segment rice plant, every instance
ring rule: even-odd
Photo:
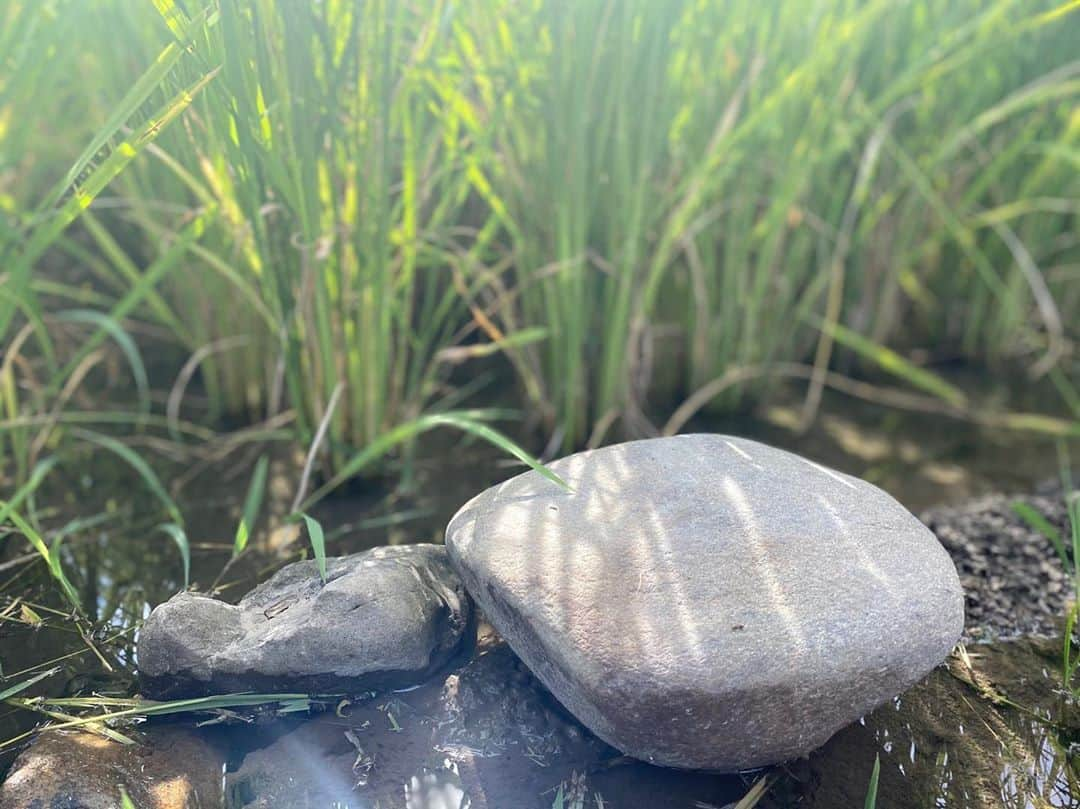
[[[316,465],[333,474],[387,432],[458,404],[484,385],[476,363],[513,377],[529,415],[553,448],[652,433],[681,398],[694,393],[700,406],[731,410],[763,395],[795,363],[809,385],[803,420],[812,419],[830,371],[931,344],[935,356],[990,362],[1016,357],[1074,402],[1078,180],[1076,168],[1078,65],[1072,55],[1078,27],[1075,3],[964,0],[949,4],[803,0],[779,14],[752,2],[511,0],[317,3],[155,0],[152,5],[54,0],[41,6],[11,1],[0,57],[13,69],[2,97],[4,152],[19,186],[5,198],[9,291],[0,302],[0,328],[16,350],[50,360],[57,352],[46,324],[58,314],[85,339],[50,372],[38,401],[28,404],[10,359],[0,369],[8,420],[43,411],[107,340],[121,346],[138,386],[146,388],[124,336],[133,320],[169,335],[188,356],[167,399],[170,424],[277,418],[290,411],[297,440],[310,447],[323,424]],[[60,121],[39,144],[27,110],[42,96]],[[4,432],[14,458],[32,460],[32,436],[24,429]],[[82,284],[65,283],[51,268],[58,256],[83,268]],[[1073,428],[1026,417],[997,424],[1062,433]],[[907,361],[902,378],[917,385],[932,378]]]

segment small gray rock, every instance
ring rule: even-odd
[[[142,694],[158,699],[240,691],[351,693],[410,685],[422,681],[449,661],[458,651],[471,615],[471,603],[441,546],[420,544],[377,548],[355,555],[327,559],[327,583],[322,584],[314,560],[289,564],[234,605],[199,595],[183,592],[155,608],[141,630],[137,643]]]
[[[691,435],[627,443],[573,455],[550,465],[573,489],[567,492],[531,471],[487,490],[464,506],[447,527],[448,553],[475,599],[502,636],[557,698],[597,735],[629,755],[668,766],[736,771],[796,758],[823,744],[836,731],[913,684],[946,657],[963,629],[963,598],[953,563],[930,531],[886,493],[871,485],[792,454],[751,441],[722,435]]]

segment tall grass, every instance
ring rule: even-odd
[[[550,0],[517,22],[518,38],[507,45],[491,16],[475,22],[474,40],[488,47],[486,65],[527,63],[531,84],[513,83],[490,102],[489,117],[513,99],[517,104],[496,138],[511,215],[506,228],[517,248],[514,269],[522,325],[548,324],[552,339],[521,352],[536,355],[568,447],[581,443],[593,427],[621,417],[636,432],[654,370],[682,361],[675,388],[694,389],[732,370],[805,359],[829,366],[833,324],[842,324],[877,343],[933,342],[983,360],[1024,351],[1043,352],[1044,371],[1063,358],[1078,304],[1064,274],[1051,280],[1042,268],[1076,260],[1075,222],[1080,186],[1071,157],[1080,124],[1074,113],[1079,63],[1070,62],[1077,18],[1018,3],[806,2],[773,15],[756,3],[635,2],[578,5]],[[736,385],[720,405],[736,406],[748,385]]]
[[[767,392],[781,363],[808,367],[807,419],[812,418],[828,369],[846,368],[877,345],[901,353],[920,345],[986,363],[1015,356],[1074,396],[1080,174],[1077,170],[1080,17],[1074,3],[960,0],[954,3],[801,0],[780,12],[746,0],[720,4],[699,0],[514,0],[290,3],[274,0],[123,4],[115,0],[34,5],[11,1],[2,54],[19,78],[0,98],[5,154],[28,155],[8,166],[23,197],[5,196],[17,294],[0,300],[0,334],[48,334],[33,290],[51,288],[107,315],[93,330],[98,344],[132,317],[170,334],[191,356],[169,401],[170,419],[264,418],[292,408],[300,442],[319,444],[330,471],[346,470],[355,451],[477,392],[484,378],[457,369],[499,355],[547,437],[562,448],[655,430],[651,421],[688,394],[726,378],[711,406],[730,409]],[[138,137],[141,119],[154,135],[87,211],[76,237],[63,231],[62,197],[32,195],[85,148],[116,155],[121,138]],[[54,287],[48,258],[59,254],[88,268],[90,284]],[[165,128],[145,109],[182,97],[185,112]],[[183,393],[194,376],[207,399],[207,412]],[[82,156],[64,181],[109,162]],[[53,127],[25,113],[43,98]],[[93,347],[56,369],[69,379]],[[49,66],[26,54],[59,53]]]

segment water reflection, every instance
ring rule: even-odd
[[[942,666],[896,701],[842,731],[806,761],[792,766],[786,793],[771,805],[778,809],[789,799],[805,807],[861,806],[875,754],[882,756],[878,806],[903,809],[932,806],[947,809],[979,809],[998,806],[1008,809],[1080,808],[1077,751],[1068,744],[1080,727],[1080,714],[1073,699],[1063,692],[1052,668],[1060,653],[1059,641],[1025,641],[970,647],[977,680],[1006,694],[1010,704],[997,704],[967,680],[953,660],[953,672]]]

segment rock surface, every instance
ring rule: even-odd
[[[963,629],[963,598],[953,563],[930,531],[887,494],[867,483],[757,442],[719,435],[691,435],[627,443],[574,455],[549,465],[572,486],[568,492],[530,471],[484,492],[465,505],[447,527],[447,548],[468,589],[496,628],[553,694],[598,736],[629,755],[668,766],[735,771],[795,758],[823,744],[832,734],[914,683],[945,658]]]
[[[87,732],[62,730],[44,732],[18,757],[0,790],[0,809],[119,809],[122,787],[138,809],[220,809],[222,805],[222,782],[223,758],[212,746],[188,730],[164,727],[136,735],[137,746],[128,746]]]
[[[410,685],[423,681],[457,654],[471,617],[471,605],[441,546],[418,544],[375,548],[356,555],[327,559],[327,583],[322,584],[314,561],[291,563],[233,605],[204,596],[183,592],[155,608],[140,632],[137,651],[143,695],[158,699],[240,691],[348,693]]]

